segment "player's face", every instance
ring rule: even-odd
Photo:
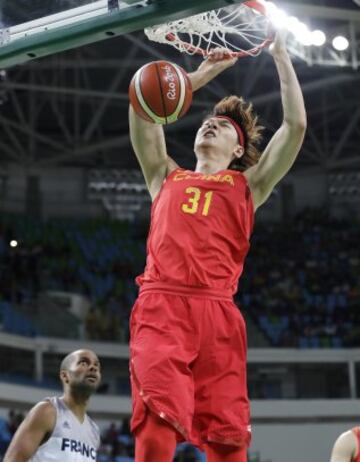
[[[204,121],[197,133],[195,141],[195,153],[200,148],[208,148],[212,147],[220,149],[222,153],[227,153],[231,156],[238,143],[238,136],[234,127],[228,120],[215,117],[212,117],[205,120]]]
[[[72,388],[89,392],[94,392],[99,386],[101,379],[101,368],[99,359],[92,351],[86,350],[81,350],[75,355],[68,372],[69,384]]]

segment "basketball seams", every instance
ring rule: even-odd
[[[138,70],[135,76],[135,89],[136,95],[139,101],[140,105],[144,111],[153,121],[157,123],[162,124],[166,123],[166,118],[156,115],[148,105],[145,100],[142,93],[141,86],[141,77],[144,65],[142,68]]]
[[[168,122],[167,109],[165,101],[163,87],[162,83],[162,79],[160,77],[159,66],[159,62],[155,62],[156,74],[160,91],[161,101],[163,109],[163,113],[165,114],[165,123],[167,124]]]

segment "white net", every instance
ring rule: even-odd
[[[218,47],[226,48],[231,54],[256,56],[260,53],[262,48],[271,41],[271,26],[269,18],[259,10],[248,5],[257,2],[249,2],[239,5],[231,6],[203,13],[179,20],[151,27],[145,29],[145,33],[150,40],[160,43],[171,45],[180,51],[190,54],[207,54],[211,48]],[[264,11],[264,7],[260,8]]]

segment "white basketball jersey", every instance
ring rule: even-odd
[[[35,454],[29,462],[95,462],[97,457],[97,453],[100,443],[99,427],[86,415],[82,424],[73,413],[59,397],[46,398],[56,409],[56,423],[53,431],[48,440],[40,446]]]

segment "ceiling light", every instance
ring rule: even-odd
[[[349,46],[349,40],[342,36],[338,36],[333,39],[332,44],[335,49],[339,51],[343,51],[347,49]]]
[[[326,40],[326,36],[324,32],[320,30],[315,30],[311,32],[311,41],[312,45],[317,46],[321,46],[325,44]]]

